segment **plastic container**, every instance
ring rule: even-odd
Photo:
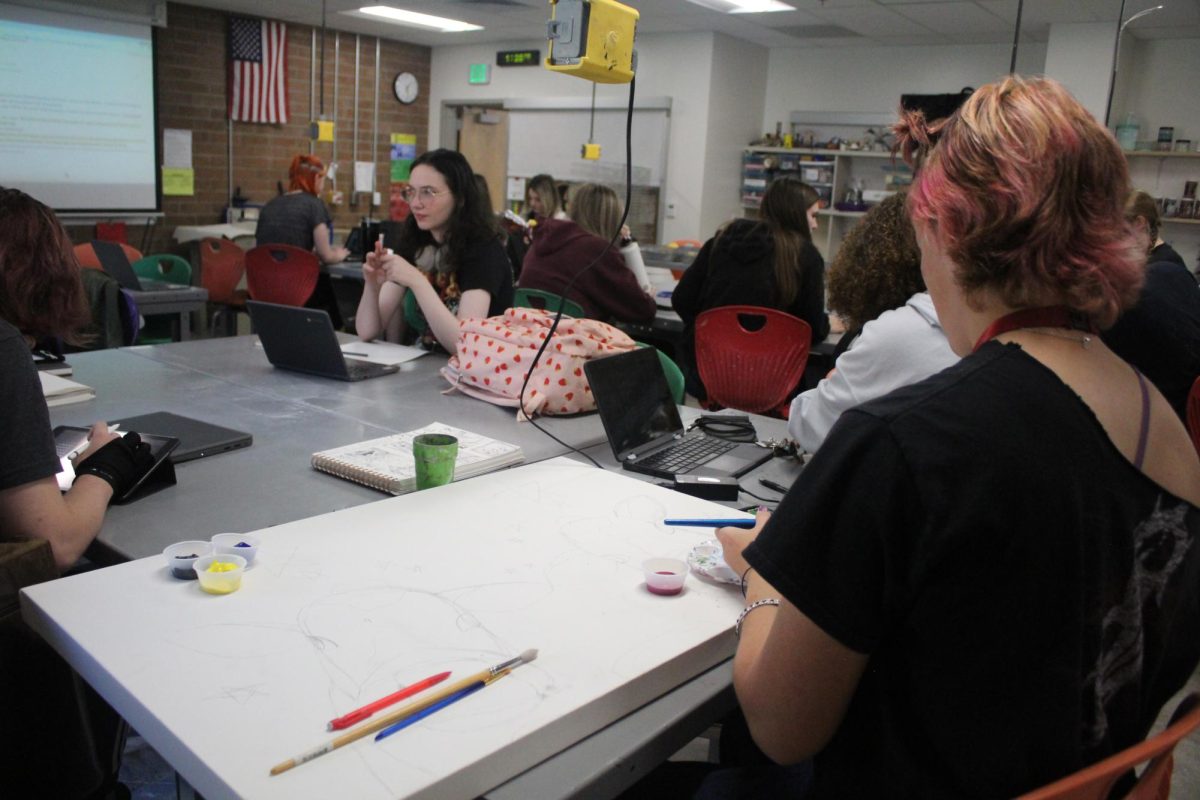
[[[1133,114],[1131,113],[1126,115],[1124,121],[1120,124],[1116,126],[1116,137],[1119,144],[1123,150],[1130,151],[1137,149],[1138,137],[1140,132],[1140,128]]]
[[[689,569],[687,564],[683,560],[667,558],[651,558],[642,563],[647,590],[654,594],[668,596],[677,595],[682,591]]]
[[[162,551],[168,567],[175,578],[186,580],[196,580],[196,574],[193,569],[194,562],[199,558],[211,554],[213,550],[212,543],[198,540],[187,540],[170,545]]]
[[[228,594],[236,591],[240,588],[247,561],[239,555],[217,555],[213,554],[196,559],[193,568],[203,590],[212,594]],[[218,566],[218,570],[213,569],[214,564]]]
[[[258,538],[252,535],[235,533],[220,533],[212,537],[213,553],[220,555],[235,555],[240,556],[246,560],[246,566],[253,565],[260,542]]]

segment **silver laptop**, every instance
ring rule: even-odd
[[[356,381],[398,372],[396,365],[382,365],[345,357],[341,350],[336,334],[328,313],[324,310],[290,306],[248,300],[246,305],[255,331],[258,335],[268,359],[274,367],[346,381]]]
[[[687,431],[681,419],[655,349],[647,347],[587,362],[584,369],[613,453],[624,469],[665,478],[686,474],[728,477],[738,477],[771,458],[772,450],[751,444],[738,443],[706,435],[701,431]]]

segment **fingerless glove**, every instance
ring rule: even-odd
[[[93,475],[101,478],[113,486],[113,498],[120,498],[155,462],[149,445],[143,442],[137,432],[129,432],[122,437],[112,440],[75,467],[76,476]]]

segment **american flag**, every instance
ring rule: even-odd
[[[266,123],[284,123],[288,122],[286,47],[286,28],[285,23],[231,16],[229,31],[230,74],[229,105],[230,120]]]

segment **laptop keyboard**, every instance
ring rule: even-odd
[[[690,434],[678,443],[639,460],[638,464],[642,466],[673,473],[683,473],[701,465],[736,447],[737,443],[701,434]]]

